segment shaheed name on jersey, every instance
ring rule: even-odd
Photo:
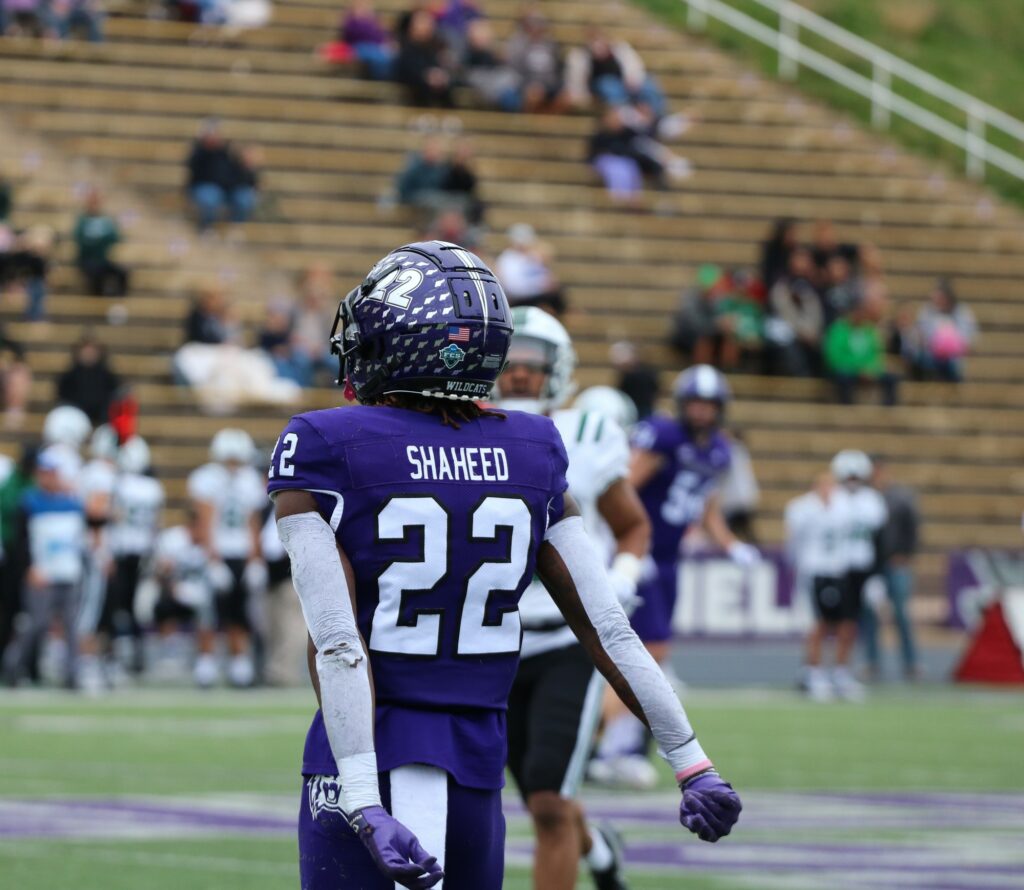
[[[268,486],[270,493],[297,488],[313,493],[321,516],[330,524],[353,567],[357,624],[368,647],[376,699],[377,768],[382,772],[413,762],[442,767],[464,786],[495,790],[503,785],[505,708],[518,663],[521,635],[518,601],[534,574],[537,550],[547,527],[562,517],[567,457],[560,437],[550,419],[512,411],[504,419],[486,418],[451,428],[433,416],[396,408],[359,406],[300,414],[290,422],[275,449]],[[320,711],[307,735],[303,773],[332,775],[337,771]]]
[[[504,449],[499,447],[436,447],[428,445],[407,445],[406,456],[411,466],[409,478],[413,480],[490,482],[504,482],[509,480],[508,457]]]

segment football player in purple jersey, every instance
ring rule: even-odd
[[[626,703],[649,724],[682,788],[679,821],[700,838],[712,842],[729,833],[740,813],[739,797],[720,777],[699,745],[679,700],[628,624],[566,487],[567,458],[560,436],[549,418],[518,412],[499,412],[481,408],[505,362],[512,330],[511,312],[499,283],[479,258],[454,244],[434,241],[406,245],[385,256],[340,304],[331,343],[340,357],[341,381],[360,406],[299,414],[289,422],[273,451],[268,486],[310,634],[311,671],[320,704],[306,739],[299,825],[300,872],[303,890],[385,890],[442,886],[450,890],[498,890],[503,880],[504,825],[500,797],[506,748],[505,709],[518,662],[521,632],[517,601],[536,571],[594,661]]]
[[[631,625],[656,661],[667,667],[677,591],[678,554],[682,538],[692,524],[701,523],[711,539],[739,565],[751,565],[760,558],[757,549],[737,539],[728,528],[720,508],[717,489],[731,462],[729,442],[719,430],[731,394],[725,376],[709,365],[696,365],[682,372],[675,382],[673,393],[680,412],[676,418],[655,414],[637,424],[633,431],[630,475],[652,522],[651,562],[637,592],[642,602],[632,614]],[[603,783],[641,788],[652,786],[657,777],[644,752],[647,731],[639,719],[617,702],[606,711],[606,724],[597,757],[590,766],[590,778]]]

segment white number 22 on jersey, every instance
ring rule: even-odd
[[[378,540],[405,540],[409,529],[422,528],[423,550],[421,559],[393,562],[379,577],[379,603],[373,617],[369,643],[370,650],[396,654],[430,656],[439,654],[442,616],[436,611],[413,611],[412,621],[402,621],[403,610],[407,615],[410,600],[435,588],[449,573],[449,513],[433,496],[392,497],[377,516]],[[492,592],[516,590],[527,568],[532,520],[528,506],[519,498],[494,496],[485,498],[471,514],[471,538],[469,542],[496,541],[500,528],[510,528],[508,560],[481,563],[467,579],[450,579],[465,584],[465,598],[459,621],[457,655],[517,653],[520,645],[520,619],[517,609],[502,611],[497,621],[487,615]]]

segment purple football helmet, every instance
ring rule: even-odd
[[[674,398],[678,401],[685,401],[693,399],[715,401],[723,408],[731,398],[731,391],[725,376],[711,365],[701,364],[690,367],[682,372],[677,378],[673,387]]]
[[[513,328],[511,310],[498,279],[479,257],[457,245],[437,240],[404,245],[388,254],[372,268],[364,281],[341,301],[330,339],[332,352],[340,357],[339,384],[349,385],[360,403],[371,403],[388,393],[404,393],[459,400],[486,399],[504,366]]]

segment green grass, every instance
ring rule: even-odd
[[[799,0],[803,5],[852,32],[1019,119],[1024,119],[1024,32],[1021,26],[1024,6],[1019,0]],[[895,117],[890,133],[912,149],[947,161],[954,175],[964,176],[964,156],[959,149]],[[778,69],[778,53],[709,18],[708,35],[723,47],[738,53],[774,78]],[[867,123],[871,119],[868,101],[812,72],[802,71],[797,84],[804,90]],[[685,28],[687,6],[683,0],[634,0],[674,27]],[[985,180],[997,191],[1019,203],[1024,203],[1024,183],[997,170],[990,170]],[[898,86],[899,95],[917,101],[958,124],[966,123],[959,113],[906,85]],[[870,77],[869,66],[860,64],[833,45],[804,34],[805,43]],[[751,0],[732,0],[732,4],[760,21],[776,26],[778,17]],[[993,135],[993,143],[1019,156],[1022,148],[1012,140]]]
[[[664,824],[625,824],[626,840],[642,844],[662,840],[686,850],[729,853],[728,844],[787,844],[794,836],[774,829],[759,811],[790,799],[780,792],[871,791],[1024,791],[1024,699],[1017,693],[940,688],[916,688],[876,694],[863,706],[813,706],[785,692],[696,691],[687,706],[704,744],[736,787],[750,795],[752,820],[719,848],[708,848],[682,836],[673,822],[671,796],[656,796],[649,806],[666,814]],[[180,806],[235,805],[245,814],[274,815],[286,826],[297,807],[297,773],[302,740],[310,713],[307,693],[210,694],[153,691],[88,701],[59,694],[8,694],[0,699],[0,814],[11,799],[82,798],[166,798]],[[0,839],[0,886],[37,890],[173,890],[265,890],[297,887],[295,840],[288,829],[258,837],[219,834],[189,837],[110,837],[52,840]],[[806,839],[815,843],[956,844],[983,861],[975,844],[992,842],[988,834],[960,829],[947,837],[913,826],[831,823],[825,818]],[[705,872],[696,867],[677,874],[631,869],[633,890],[688,888],[735,890],[765,887],[755,871]],[[521,857],[507,871],[507,890],[529,890],[529,878]],[[509,839],[521,849],[530,829],[519,816],[509,821]],[[597,799],[596,806],[643,804],[642,795]]]

